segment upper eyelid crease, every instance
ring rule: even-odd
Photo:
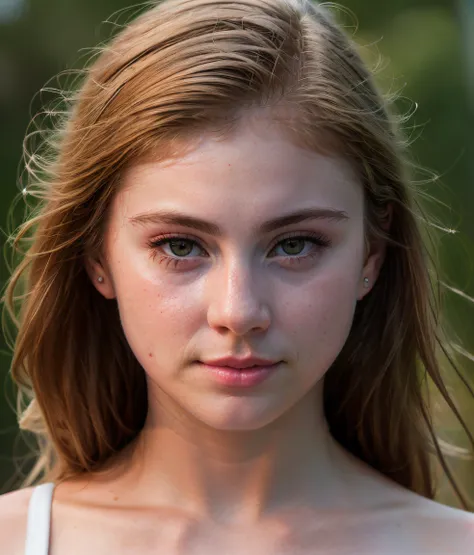
[[[221,237],[225,234],[217,224],[175,211],[162,210],[162,211],[143,213],[128,219],[134,225],[145,225],[149,223],[177,225],[194,229],[213,236]],[[283,227],[315,219],[319,220],[323,219],[333,221],[345,221],[349,219],[348,214],[344,211],[326,208],[306,208],[279,217],[265,222],[259,226],[257,233],[262,234],[266,234]]]

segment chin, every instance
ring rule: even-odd
[[[270,425],[274,422],[282,417],[286,412],[282,402],[276,404],[275,399],[256,398],[228,396],[218,400],[213,400],[212,410],[192,410],[193,417],[201,422],[206,426],[213,429],[223,431],[255,431]],[[200,407],[206,406],[200,403]],[[211,407],[208,403],[207,408]]]

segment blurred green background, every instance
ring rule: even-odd
[[[398,93],[396,105],[401,114],[414,113],[403,126],[412,144],[413,161],[434,173],[418,172],[419,189],[434,200],[429,203],[430,211],[443,226],[459,230],[458,234],[439,233],[440,256],[443,266],[443,280],[473,298],[474,228],[473,212],[474,204],[474,140],[472,136],[474,104],[474,0],[451,1],[447,0],[393,0],[383,3],[372,0],[345,0],[342,5],[356,15],[357,19],[341,11],[340,15],[348,33],[355,36],[361,53],[376,71],[377,79],[386,93]],[[3,247],[7,231],[7,212],[20,187],[18,179],[24,134],[32,116],[51,98],[35,94],[60,71],[80,69],[92,53],[88,49],[107,39],[118,27],[105,22],[113,13],[130,5],[130,0],[0,0],[0,227]],[[12,385],[8,375],[10,354],[2,337],[1,342],[0,372],[3,393],[0,399],[0,493],[14,488],[12,478],[17,470],[27,471],[29,462],[24,459],[26,444],[19,434],[13,407],[15,402]],[[467,439],[440,402],[439,425],[445,439],[454,440],[459,447],[460,459],[450,458],[449,462],[464,487],[474,499],[474,462],[466,455]],[[454,323],[459,342],[470,353],[474,352],[474,304],[465,298],[449,293],[446,297],[447,314]],[[474,434],[474,400],[469,397],[467,390],[453,374],[449,384],[471,429]],[[460,506],[443,478],[438,501],[455,506]],[[474,358],[459,357],[461,368],[472,384],[474,380]],[[0,284],[2,288],[7,278],[7,267],[0,260]],[[128,19],[125,13],[119,18],[122,23]],[[49,84],[57,87],[54,78]]]

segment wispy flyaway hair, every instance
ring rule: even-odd
[[[93,286],[85,270],[84,257],[101,251],[110,204],[120,187],[124,168],[140,159],[167,160],[184,153],[205,132],[227,137],[251,110],[266,110],[298,144],[318,152],[343,156],[352,164],[364,193],[367,242],[379,237],[388,240],[386,259],[374,288],[358,305],[348,340],[324,379],[324,409],[332,436],[346,449],[394,481],[430,499],[436,495],[432,458],[437,456],[465,508],[469,504],[446,465],[432,420],[428,384],[433,384],[459,418],[474,445],[473,439],[443,383],[439,355],[450,362],[439,316],[440,295],[437,290],[416,195],[397,122],[348,34],[335,22],[329,7],[302,0],[169,0],[151,5],[116,34],[87,68],[82,83],[69,101],[67,113],[51,138],[47,157],[26,151],[28,172],[27,198],[37,198],[36,205],[16,234],[15,244],[23,253],[6,289],[7,314],[16,325],[12,374],[20,389],[20,427],[37,435],[41,453],[26,483],[40,479],[60,481],[76,475],[101,471],[141,432],[147,411],[146,375],[128,345],[121,326],[116,301],[104,299]],[[391,225],[387,227],[389,204],[393,210]]]

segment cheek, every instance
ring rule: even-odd
[[[191,294],[182,295],[165,283],[151,282],[147,275],[139,270],[139,265],[125,264],[118,261],[114,264],[115,288],[121,322],[127,340],[138,361],[145,369],[156,364],[157,357],[166,366],[167,359],[171,360],[172,353],[178,353],[182,351],[186,336],[192,321],[193,306],[197,306]]]
[[[354,315],[358,282],[357,276],[352,273],[335,270],[321,275],[301,291],[300,302],[288,301],[284,306],[280,317],[284,327],[292,335],[291,339],[294,345],[302,371],[310,380],[320,379],[332,364],[342,349],[350,331]]]

